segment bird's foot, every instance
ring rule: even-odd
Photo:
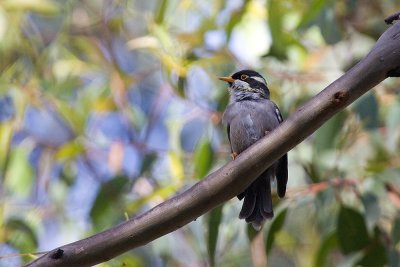
[[[236,152],[232,152],[231,155],[232,159],[235,160],[238,155],[238,153]]]
[[[271,131],[265,131],[264,134],[266,135]]]

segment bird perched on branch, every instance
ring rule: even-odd
[[[229,77],[220,77],[219,79],[229,83],[230,102],[225,111],[222,119],[223,123],[227,125],[227,132],[233,159],[239,154],[275,128],[282,122],[282,116],[276,104],[270,100],[270,93],[265,80],[260,74],[252,70],[242,70]],[[239,216],[240,219],[245,219],[247,223],[251,223],[255,230],[260,230],[265,220],[273,217],[273,212],[271,190],[271,180],[276,179],[278,196],[282,199],[285,195],[288,176],[288,166],[287,153],[265,171],[243,192],[236,196],[241,200],[245,198]]]

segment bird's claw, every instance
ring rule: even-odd
[[[238,153],[234,152],[233,153],[232,151],[231,156],[234,161],[238,155]]]

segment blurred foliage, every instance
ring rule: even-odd
[[[322,0],[237,0],[233,1],[121,0],[113,1],[3,0],[0,4],[0,266],[17,266],[34,258],[34,252],[47,250],[85,237],[144,211],[178,193],[230,160],[225,128],[220,123],[221,115],[228,101],[226,85],[215,78],[243,68],[253,68],[264,74],[268,81],[272,97],[286,117],[364,56],[387,27],[382,20],[400,6],[400,1]],[[274,201],[276,217],[263,228],[265,248],[251,246],[255,233],[237,218],[241,203],[234,199],[177,231],[99,266],[251,266],[254,249],[267,253],[270,266],[400,266],[400,83],[398,79],[388,79],[328,122],[313,135],[289,153],[289,190],[285,200]]]

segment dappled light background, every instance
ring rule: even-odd
[[[186,189],[231,159],[225,129],[221,124],[221,115],[228,102],[227,85],[216,78],[244,68],[256,69],[267,79],[273,100],[286,118],[307,100],[345,72],[366,54],[387,26],[382,20],[400,7],[400,1],[322,0],[236,0],[232,1],[122,0],[113,1],[5,0],[0,4],[0,266],[18,266],[35,258],[35,252],[46,251],[91,235],[143,212]],[[269,264],[275,266],[400,266],[400,82],[396,79],[388,79],[329,121],[313,135],[289,153],[289,183],[287,196],[283,201],[274,196],[275,216],[263,229]],[[101,266],[250,266],[253,234],[237,216],[241,203],[234,199],[186,226],[143,247],[131,251]]]

